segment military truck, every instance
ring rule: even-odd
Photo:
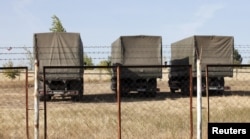
[[[158,91],[157,86],[157,78],[162,78],[162,69],[158,67],[158,68],[149,66],[153,65],[162,65],[162,36],[156,36],[138,35],[136,36],[121,36],[112,43],[111,65],[117,65],[121,66],[120,79],[121,89],[120,87],[121,92],[121,96],[127,96],[131,93],[139,93],[148,96],[155,96],[157,91]],[[111,85],[111,89],[116,93],[117,85],[117,72],[115,67],[112,71]],[[150,67],[144,67],[148,66]]]
[[[83,66],[83,46],[81,38],[79,33],[57,32],[54,33],[51,32],[47,33],[34,33],[34,51],[35,57],[38,62],[39,67],[38,68],[38,78],[37,78],[40,100],[50,100],[53,96],[70,97],[74,100],[78,100],[82,97],[83,93],[83,69],[79,68],[52,68],[46,69],[45,78],[46,90],[43,89],[43,67],[46,66],[52,67],[50,66]],[[45,98],[44,93],[47,93]]]
[[[230,36],[222,36],[196,35],[178,41],[171,44],[171,65],[192,65],[193,89],[195,91],[197,87],[196,86],[197,77],[196,70],[197,68],[196,63],[198,57],[201,61],[202,79],[202,91],[205,92],[206,88],[206,65],[211,64],[233,64],[234,41],[234,37]],[[189,72],[188,68],[182,67],[170,67],[169,79],[168,83],[170,87],[171,92],[175,92],[176,90],[180,90],[184,94],[189,94]],[[213,92],[222,93],[225,88],[225,84],[224,77],[233,77],[233,69],[230,67],[214,67],[209,69],[208,75],[209,73],[208,82],[208,88],[209,92]]]

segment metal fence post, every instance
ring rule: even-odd
[[[202,92],[202,83],[201,70],[201,66],[200,59],[197,59],[197,139],[202,139],[202,96],[201,98]]]
[[[117,95],[118,111],[118,139],[121,139],[121,104],[120,89],[120,69],[121,71],[119,64],[117,67],[117,90],[115,91],[117,91],[116,95]]]
[[[46,67],[43,67],[43,90],[44,94],[43,92],[44,96],[44,104],[43,102],[44,106],[44,139],[47,139],[47,103],[45,102],[47,101],[46,97],[47,99],[46,94],[47,94],[45,82],[46,78],[45,73],[46,75]]]
[[[189,66],[189,76],[190,80],[189,78],[190,82],[189,84],[190,98],[190,138],[192,139],[193,137],[193,110],[192,112],[193,104],[192,98],[193,96],[193,79],[192,70],[192,66],[193,65]]]
[[[209,117],[210,116],[209,111],[209,90],[208,77],[209,76],[208,71],[209,73],[208,68],[208,64],[206,67],[206,90],[207,104],[207,122],[211,121],[210,120]]]
[[[29,126],[28,128],[29,124],[29,120],[28,109],[29,111],[28,106],[28,69],[26,66],[25,71],[25,88],[26,96],[25,94],[26,104],[26,129],[27,139],[29,139]]]
[[[39,61],[35,60],[35,65],[34,70],[35,68],[34,83],[34,139],[39,139],[39,94],[38,90],[39,92],[38,87],[38,62]]]

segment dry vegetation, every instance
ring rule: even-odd
[[[115,96],[110,90],[110,82],[101,82],[98,80],[86,82],[84,86],[85,90],[85,95],[82,101],[78,102],[73,102],[67,99],[63,100],[57,99],[47,103],[47,121],[48,125],[47,134],[49,139],[77,139],[81,138],[98,139],[113,139],[118,137],[118,108]],[[163,80],[158,82],[161,92],[154,98],[136,97],[122,98],[121,109],[121,132],[122,138],[129,138],[180,139],[190,139],[190,103],[189,98],[178,94],[170,94],[167,83]],[[25,93],[24,82],[21,80],[16,80],[12,81],[0,81],[0,138],[7,139],[21,139],[26,138],[25,123]],[[236,79],[226,79],[226,84],[232,88],[221,96],[210,96],[210,122],[250,122],[250,104],[249,100],[250,96],[250,90],[248,82],[240,79],[244,77],[247,78],[246,75],[242,76],[238,75]],[[203,96],[203,137],[207,139],[207,98]],[[29,128],[30,138],[33,138],[34,123],[34,111],[29,109]],[[193,97],[193,116],[194,138],[196,131],[196,97]],[[44,121],[44,111],[40,109],[40,137],[43,138]],[[33,88],[29,88],[29,108],[33,109]],[[43,103],[40,103],[40,108],[43,109]]]
[[[155,138],[159,139],[172,138],[185,139],[190,137],[189,98],[176,94],[171,94],[167,92],[162,92],[155,98],[145,98],[137,97],[123,98],[121,106],[121,120],[122,124],[121,129],[123,138]],[[98,138],[110,139],[117,138],[118,134],[118,125],[117,104],[114,95],[109,92],[101,94],[100,93],[94,94],[90,91],[89,91],[81,102],[73,102],[69,100],[56,100],[49,102],[47,106],[48,110],[47,114],[48,126],[48,138],[54,139],[65,138],[69,139],[84,138]],[[25,107],[24,92],[22,88],[9,89],[1,90],[0,107],[1,105],[0,116],[1,128],[0,138],[26,138],[25,123]],[[210,120],[214,122],[249,122],[250,110],[250,105],[248,104],[249,96],[231,95],[229,94],[224,96],[214,96],[210,97]],[[203,99],[203,136],[206,137],[206,125],[207,113],[206,96]],[[33,138],[33,117],[34,115],[33,110],[29,110],[29,127],[30,137]],[[193,113],[194,135],[196,130],[196,99],[194,96],[193,101]],[[102,86],[107,86],[107,83],[101,84],[94,84],[90,83],[85,86],[87,90],[94,86],[98,89],[104,91]],[[43,111],[40,109],[40,137],[43,138]],[[29,93],[29,108],[33,108],[33,98],[32,94],[33,88],[29,88]],[[40,104],[41,109],[43,109],[43,103]]]

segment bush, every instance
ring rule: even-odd
[[[18,76],[20,76],[20,71],[17,69],[13,68],[14,66],[13,62],[11,61],[6,62],[8,63],[3,64],[3,67],[6,67],[10,69],[4,69],[3,73],[5,77],[9,78],[13,80],[14,79]]]

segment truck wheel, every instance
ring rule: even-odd
[[[80,95],[76,96],[71,96],[71,100],[77,102],[80,100]]]
[[[157,92],[153,91],[147,91],[145,92],[138,92],[140,97],[144,97],[142,96],[149,97],[156,97]]]
[[[120,93],[121,91],[121,97],[128,97],[130,93],[130,82],[131,84],[130,80],[122,80],[121,83]]]
[[[128,97],[129,96],[129,92],[121,92],[121,97]]]
[[[225,90],[216,90],[214,91],[210,91],[208,92],[212,95],[223,95],[224,91]]]
[[[120,93],[121,97],[128,97],[129,95],[130,89],[128,85],[122,84],[125,85],[121,87],[120,91],[121,95]]]
[[[148,92],[150,97],[156,97],[157,92],[153,91],[154,92]]]
[[[181,90],[181,94],[182,94],[186,96],[187,96],[191,93],[189,93],[189,88],[187,87],[182,87]]]
[[[129,96],[129,92],[124,91],[120,90],[120,97],[125,97]],[[117,91],[113,91],[113,92],[115,95],[116,98],[118,94],[118,92]]]
[[[222,90],[218,92],[219,95],[223,95],[224,94],[224,90]]]
[[[120,97],[125,97],[129,96],[129,93],[125,92],[121,92]],[[117,98],[117,94],[118,95],[116,90],[115,92],[114,90],[115,96],[115,98]]]
[[[40,96],[39,99],[40,101],[44,101],[45,100],[44,96]]]
[[[49,101],[51,100],[51,96],[46,95],[46,97],[44,96],[40,96],[39,100],[40,98],[40,101],[46,101],[44,100]]]
[[[74,101],[80,101],[82,99],[84,91],[83,93],[83,84],[79,90],[79,94],[75,96],[71,96],[71,100]]]
[[[173,93],[175,93],[175,89],[170,88],[170,92]]]

